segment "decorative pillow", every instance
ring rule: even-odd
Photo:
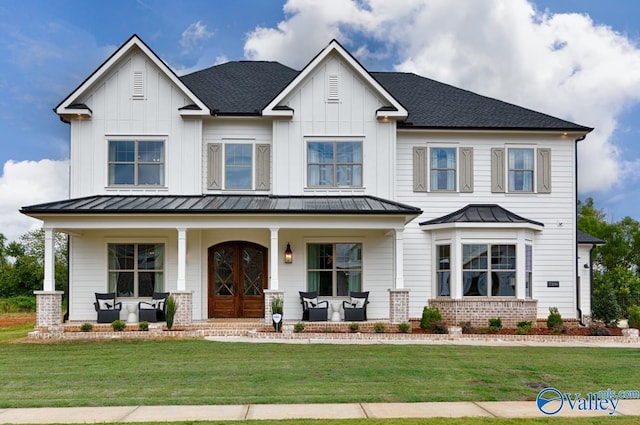
[[[113,307],[109,300],[98,299],[99,309],[102,310],[111,310]]]
[[[304,306],[305,304],[305,309],[314,308],[316,307],[318,303],[318,299],[316,298],[303,298]]]
[[[353,305],[353,308],[363,308],[366,300],[366,298],[359,298],[351,297],[350,303]]]
[[[163,299],[159,299],[153,300],[155,305],[155,308],[161,310],[163,310],[166,299],[164,297]]]
[[[151,301],[147,302],[148,301],[142,301],[139,306],[140,309],[147,309],[151,310],[156,309],[156,307],[155,302]]]

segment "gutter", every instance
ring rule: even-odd
[[[576,274],[575,278],[576,284],[576,304],[577,316],[580,326],[586,326],[583,315],[582,309],[580,308],[581,304],[581,299],[580,294],[581,284],[579,274],[578,251],[579,246],[577,232],[578,228],[577,224],[578,218],[578,153],[577,151],[578,143],[586,138],[586,133],[579,138],[575,139],[574,150],[575,176],[574,180],[575,188],[575,197],[574,201],[575,209],[575,223],[574,227],[575,249],[575,268]],[[590,267],[590,273],[593,273],[592,269],[591,252],[590,253],[590,259],[589,263]],[[591,292],[593,289],[593,285],[591,285]]]

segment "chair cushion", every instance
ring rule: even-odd
[[[365,304],[366,298],[361,298],[351,297],[350,300],[350,304],[352,304],[353,308],[363,308]]]
[[[316,307],[318,303],[318,299],[316,298],[304,298],[303,296],[303,300],[305,307],[305,309],[314,308]]]
[[[111,301],[109,300],[98,299],[97,302],[98,300],[99,309],[102,310],[110,310],[114,307]]]

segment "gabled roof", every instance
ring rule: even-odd
[[[372,196],[284,196],[262,195],[215,195],[171,196],[152,195],[146,196],[124,195],[97,195],[88,197],[65,200],[23,207],[20,211],[31,216],[58,214],[76,214],[80,215],[95,214],[210,214],[323,214],[402,215],[415,217],[423,212],[418,208]]]
[[[522,225],[526,227],[532,227],[540,230],[545,225],[536,221],[524,218],[496,204],[470,204],[460,209],[444,216],[419,223],[422,226],[448,225],[465,224],[488,224],[511,225]]]
[[[161,69],[168,78],[185,93],[195,107],[183,109],[185,115],[209,115],[209,111],[206,105],[200,100],[198,96],[187,87],[178,77],[138,36],[134,34],[121,46],[101,65],[88,77],[70,94],[59,104],[53,109],[59,116],[83,114],[90,116],[91,112],[89,108],[84,109],[79,107],[78,99],[116,63],[123,57],[135,48],[140,49],[157,67]]]
[[[605,243],[606,242],[589,234],[581,231],[577,229],[577,242],[580,244],[600,245],[604,245]]]

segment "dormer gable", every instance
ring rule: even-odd
[[[183,116],[197,116],[210,115],[209,109],[178,77],[165,62],[142,41],[135,33],[58,105],[53,110],[65,121],[72,116],[92,117],[92,110],[80,100],[90,91],[93,86],[110,72],[125,57],[136,50],[140,51],[151,62],[182,92],[188,101],[178,112]],[[146,83],[144,71],[140,70],[133,70],[131,77],[130,98],[144,98],[146,90]]]
[[[373,92],[382,100],[383,106],[376,111],[376,119],[391,119],[404,120],[408,115],[406,108],[385,89],[342,45],[335,39],[307,64],[304,68],[262,111],[262,116],[285,117],[292,117],[295,111],[283,103],[310,75],[317,71],[318,67],[332,55],[336,55],[341,60],[348,64],[356,74],[371,87]],[[340,102],[340,75],[331,73],[326,76],[326,102]]]

